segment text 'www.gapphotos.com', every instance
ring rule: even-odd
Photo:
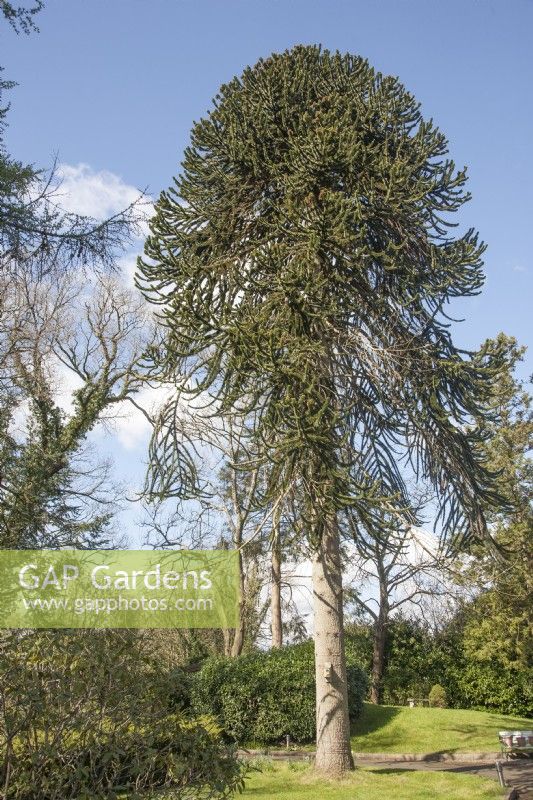
[[[178,612],[197,611],[213,611],[213,600],[209,598],[185,598],[181,597],[174,599],[150,597],[127,598],[119,596],[118,597],[78,598],[71,599],[59,598],[44,599],[40,598],[28,599],[24,598],[22,602],[26,611],[51,612],[63,611],[67,612],[72,611],[77,614],[108,614],[116,612],[138,611],[153,612],[173,611]]]

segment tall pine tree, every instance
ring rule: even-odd
[[[353,766],[349,737],[342,609],[342,583],[338,515],[347,506],[378,531],[380,511],[410,506],[399,458],[407,458],[413,471],[432,483],[440,495],[439,528],[454,541],[487,534],[481,505],[497,501],[491,476],[481,461],[477,420],[488,415],[490,382],[499,366],[499,356],[463,353],[452,344],[444,311],[449,299],[476,294],[483,284],[482,247],[472,229],[455,239],[446,218],[466,201],[465,174],[446,158],[447,141],[431,122],[423,121],[417,102],[394,77],[383,77],[359,57],[302,46],[261,61],[220,89],[209,114],[194,125],[180,175],[158,201],[140,270],[140,284],[148,297],[160,305],[167,340],[153,355],[163,378],[175,380],[176,395],[162,413],[151,445],[151,493],[191,496],[200,491],[188,442],[181,438],[175,422],[183,398],[210,397],[215,413],[232,415],[256,410],[253,436],[263,459],[270,464],[265,503],[289,485],[298,499],[298,513],[313,560],[314,619],[317,701],[317,768],[338,773]]]

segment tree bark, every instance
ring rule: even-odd
[[[374,632],[372,664],[370,700],[373,704],[380,704],[382,701],[382,683],[384,668],[384,663],[385,649],[389,611],[386,584],[383,583],[380,575],[380,602],[378,616],[374,626]]]
[[[375,624],[372,663],[371,686],[370,701],[375,704],[380,704],[382,701],[382,682],[384,666],[384,658],[386,635],[386,625],[381,614]]]
[[[223,632],[224,654],[226,657],[230,657],[231,655],[233,629],[223,629],[222,634]]]
[[[230,654],[232,658],[238,656],[242,653],[244,643],[245,627],[244,613],[245,609],[245,590],[244,567],[241,549],[238,552],[240,589],[239,612],[239,625],[234,631]],[[236,543],[239,547],[242,538],[240,535]]]
[[[338,524],[334,518],[327,526],[313,557],[312,574],[314,609],[315,672],[316,676],[316,724],[317,734],[316,769],[332,774],[339,774],[354,767],[350,743],[346,668],[344,644],[342,578]]]
[[[281,648],[283,643],[282,628],[281,599],[281,544],[279,515],[276,513],[273,519],[272,534],[271,573],[271,626],[272,648]]]

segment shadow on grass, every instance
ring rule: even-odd
[[[414,772],[418,771],[423,772],[448,772],[458,774],[477,774],[484,771],[494,771],[494,777],[496,777],[495,766],[488,764],[480,764],[476,765],[472,764],[458,766],[456,765],[452,766],[447,764],[446,766],[441,765],[437,766],[434,760],[434,766],[429,766],[426,760],[415,763],[417,765],[401,767],[397,766],[393,767],[376,767],[371,769],[372,772],[383,775],[399,775],[408,772]]]
[[[393,742],[396,737],[390,736],[380,730],[387,726],[400,713],[401,709],[393,706],[379,706],[368,703],[365,703],[361,716],[352,724],[351,731],[351,737],[370,737],[374,743],[385,747]]]

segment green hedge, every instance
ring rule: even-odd
[[[455,676],[458,691],[462,706],[488,709],[511,715],[529,717],[533,716],[533,669],[521,670],[505,669],[502,665],[496,664],[469,662],[461,673]]]
[[[387,641],[385,673],[383,683],[383,703],[388,704],[405,704],[408,697],[427,697],[432,684],[439,684],[445,689],[448,706],[454,708],[478,708],[512,715],[528,717],[533,713],[533,670],[523,667],[519,669],[496,661],[480,660],[464,649],[464,628],[460,618],[436,635],[419,622],[397,618],[390,623]]]
[[[209,658],[194,678],[192,686],[192,706],[196,714],[216,715],[228,737],[240,743],[249,742],[278,743],[288,735],[295,742],[309,742],[315,740],[315,683],[313,642],[233,658]],[[349,719],[355,719],[361,712],[367,687],[366,673],[352,661],[348,666]]]

